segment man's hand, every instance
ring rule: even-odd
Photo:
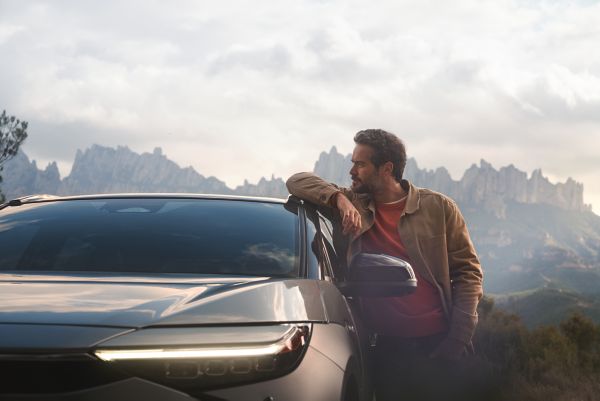
[[[336,206],[340,213],[342,220],[343,234],[346,235],[349,233],[357,233],[361,228],[361,217],[358,211],[354,206],[349,199],[340,192],[336,196]]]
[[[437,358],[446,360],[455,361],[459,360],[464,355],[466,351],[466,347],[464,343],[458,340],[450,338],[445,338],[438,346],[430,355],[430,358]]]

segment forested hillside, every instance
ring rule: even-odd
[[[579,314],[574,314],[557,325],[547,326],[543,325],[529,330],[517,316],[498,309],[490,298],[484,298],[479,306],[480,320],[474,339],[476,354],[470,358],[465,370],[465,376],[471,378],[470,383],[480,392],[481,400],[490,401],[591,401],[600,399],[600,326]]]

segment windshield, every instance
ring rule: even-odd
[[[4,209],[0,213],[0,271],[64,271],[227,274],[278,276],[298,276],[298,217],[285,209],[282,204],[231,200],[193,199],[128,199],[107,199],[75,200],[28,204]]]

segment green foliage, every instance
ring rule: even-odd
[[[577,346],[577,349],[583,352],[589,352],[593,351],[594,346],[597,346],[600,333],[598,329],[591,320],[578,313],[572,315],[569,319],[560,324],[560,328],[563,334],[573,343]]]
[[[564,320],[557,326],[539,326],[529,331],[517,316],[495,308],[493,300],[485,297],[479,305],[480,320],[474,340],[479,371],[487,370],[493,373],[487,383],[489,394],[496,394],[498,400],[556,401],[579,400],[600,400],[600,327],[587,317],[576,313]]]
[[[17,154],[19,148],[27,137],[27,131],[28,123],[25,121],[21,121],[14,116],[8,116],[4,109],[0,117],[0,173],[2,172],[4,163]],[[4,197],[0,190],[0,202],[4,201]],[[2,182],[2,178],[0,174],[0,184]]]
[[[563,334],[575,347],[580,368],[587,373],[600,372],[600,326],[595,325],[591,320],[580,314],[574,313],[568,320],[564,321],[560,324],[560,329]]]
[[[479,308],[480,321],[474,343],[475,348],[479,351],[484,360],[489,361],[496,369],[503,370],[508,366],[514,367],[523,365],[524,347],[524,342],[526,330],[517,315],[505,313],[499,310],[494,309],[493,299],[484,297],[480,303]]]

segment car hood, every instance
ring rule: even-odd
[[[0,274],[0,324],[32,324],[135,328],[154,326],[272,323],[325,321],[325,314],[317,281],[294,279],[275,279],[264,277],[173,276],[167,275],[147,277],[125,276],[26,275],[10,274]]]

